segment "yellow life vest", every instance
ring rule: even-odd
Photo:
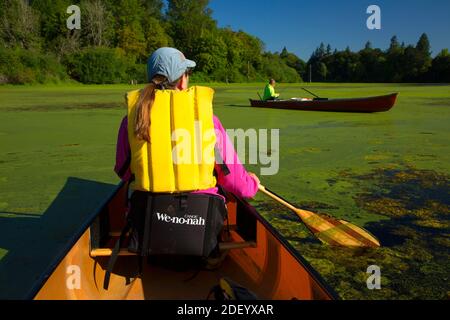
[[[173,193],[205,190],[216,186],[216,179],[214,175],[215,156],[214,152],[216,140],[213,119],[213,109],[212,104],[214,93],[213,89],[205,87],[193,87],[185,91],[165,90],[155,90],[155,99],[150,112],[150,142],[138,139],[134,133],[134,122],[136,109],[140,94],[140,90],[132,91],[127,94],[128,113],[128,134],[131,151],[131,170],[135,177],[135,181],[131,185],[132,189],[142,191],[157,193]]]

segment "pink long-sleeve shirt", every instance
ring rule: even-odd
[[[227,166],[230,173],[225,175],[220,165],[216,164],[215,168],[217,173],[217,183],[225,190],[232,193],[238,197],[245,198],[251,198],[255,196],[258,191],[258,184],[256,180],[250,176],[240,161],[232,143],[230,139],[218,118],[214,115],[213,119],[217,141],[217,146],[224,162]],[[130,146],[128,138],[128,121],[126,116],[122,121],[119,131],[117,145],[115,171],[123,181],[128,181],[131,176],[130,167],[121,177],[119,173],[126,163],[130,150]],[[195,193],[219,195],[218,186],[207,190],[202,190]]]

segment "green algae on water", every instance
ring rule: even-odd
[[[450,86],[402,84],[279,84],[285,98],[308,96],[300,88],[305,87],[323,97],[336,98],[363,97],[399,92],[399,99],[390,112],[373,114],[330,113],[250,108],[248,100],[265,87],[263,83],[253,84],[207,84],[215,89],[214,111],[226,129],[280,129],[280,170],[276,175],[260,177],[264,184],[303,208],[329,214],[367,228],[383,240],[383,248],[373,251],[356,251],[324,247],[302,225],[296,216],[258,194],[254,204],[314,266],[344,299],[449,299],[448,272],[450,237],[448,230],[448,196],[445,192],[446,176],[450,171],[449,116]],[[124,94],[143,86],[115,85],[96,86],[67,85],[61,86],[0,86],[0,146],[0,210],[4,212],[29,213],[39,218],[49,208],[68,179],[74,177],[91,181],[116,184],[118,179],[113,171],[117,131],[125,113]],[[14,235],[23,235],[24,244],[31,238],[45,248],[47,256],[58,255],[52,247],[27,233],[23,234],[23,228],[34,224],[23,218],[8,218],[11,223],[0,222],[0,279],[0,298],[23,298],[33,284],[34,279],[43,273],[44,257],[34,257],[33,268],[26,268],[22,261],[29,261],[29,247],[15,241]],[[382,289],[370,291],[365,284],[368,264],[379,264],[382,272]],[[45,224],[45,234],[61,234],[62,238],[70,236],[56,226]],[[80,203],[74,210],[81,213],[89,212],[89,203]],[[260,165],[246,165],[249,170],[259,174]],[[74,221],[73,229],[81,226],[85,221]]]
[[[388,217],[377,222],[370,222],[364,226],[381,240],[382,247],[378,249],[355,249],[330,247],[318,243],[295,216],[278,205],[258,203],[257,207],[260,211],[264,211],[270,220],[291,242],[298,250],[337,292],[344,299],[446,299],[450,288],[450,271],[448,267],[450,260],[450,193],[449,176],[429,170],[420,170],[407,166],[404,170],[394,169],[376,169],[365,175],[352,175],[351,170],[345,170],[332,180],[336,184],[341,178],[352,184],[360,191],[354,198],[356,205],[367,212]],[[368,290],[366,283],[368,276],[366,270],[369,265],[378,265],[382,273],[381,290]],[[322,212],[335,207],[331,204],[315,203],[297,203],[296,206],[317,212]]]

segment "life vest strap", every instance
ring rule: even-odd
[[[228,176],[231,173],[228,167],[224,162],[223,158],[220,153],[220,151],[217,145],[215,147],[215,157],[216,163],[221,169],[224,176]]]
[[[122,177],[126,174],[127,170],[130,168],[131,162],[131,151],[127,156],[127,157],[124,163],[120,169],[118,173],[119,176]]]
[[[130,223],[128,222],[124,229],[123,229],[119,239],[117,241],[108,264],[106,273],[105,274],[104,282],[104,286],[103,286],[105,290],[108,290],[110,281],[110,277],[120,251],[121,246],[125,239],[127,234],[131,227]]]

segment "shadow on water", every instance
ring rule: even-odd
[[[406,165],[401,169],[378,168],[364,175],[354,175],[345,171],[339,176],[361,191],[354,198],[356,205],[369,213],[384,216],[390,219],[367,223],[365,227],[379,238],[383,247],[375,251],[362,254],[357,258],[338,275],[330,275],[344,297],[368,298],[363,284],[363,278],[358,280],[348,274],[355,274],[369,262],[383,267],[384,280],[384,290],[370,294],[369,298],[396,299],[448,299],[450,295],[450,270],[448,266],[450,255],[450,178],[447,174],[429,170],[422,170]],[[327,256],[336,263],[342,263],[346,259],[328,252]]]
[[[411,167],[403,169],[375,170],[369,174],[355,177],[359,182],[362,192],[355,197],[355,201],[358,206],[369,212],[382,215],[390,218],[390,220],[368,224],[367,228],[376,233],[381,237],[386,246],[393,246],[401,244],[402,227],[409,228],[415,232],[406,233],[410,236],[414,235],[426,238],[441,234],[450,233],[450,180],[448,176],[431,170],[418,170]],[[370,182],[370,185],[364,186],[364,182]]]
[[[68,178],[64,186],[49,207],[43,214],[0,212],[0,247],[8,251],[0,261],[0,299],[21,299],[25,298],[35,281],[39,278],[56,256],[60,253],[86,220],[103,202],[105,198],[115,190],[115,185],[102,183],[75,178]]]

